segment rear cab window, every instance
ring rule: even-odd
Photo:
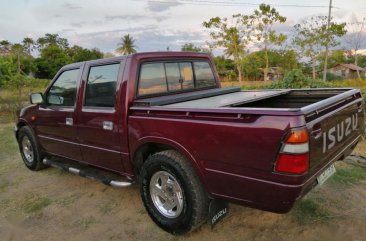
[[[115,106],[116,90],[116,86],[120,64],[116,63],[117,64],[111,64],[95,66],[91,66],[89,72],[85,91],[85,95],[84,106],[93,107],[109,107],[113,108]]]
[[[200,89],[214,87],[216,86],[216,81],[210,64],[204,60],[183,61],[158,62],[147,62],[141,64],[138,81],[137,96],[141,97],[162,94],[167,94],[177,92],[182,92],[196,89]]]

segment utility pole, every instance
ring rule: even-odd
[[[327,42],[325,53],[324,69],[323,72],[323,81],[326,81],[327,67],[328,55],[329,47],[328,49],[328,44]],[[328,17],[327,26],[327,31],[328,31],[330,24],[331,14],[332,4],[332,0],[330,0],[329,5]]]

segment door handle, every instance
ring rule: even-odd
[[[65,124],[69,126],[72,126],[73,124],[73,118],[66,118],[65,120]]]
[[[103,121],[103,129],[108,130],[113,130],[113,122],[109,121]]]

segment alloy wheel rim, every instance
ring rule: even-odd
[[[34,159],[34,153],[32,145],[28,137],[26,136],[24,136],[22,140],[22,150],[25,158],[28,163],[32,163]]]
[[[182,189],[180,185],[174,177],[169,173],[165,171],[157,171],[152,177],[150,181],[150,194],[154,205],[159,212],[164,216],[168,218],[175,218],[179,216],[183,209],[183,193]]]

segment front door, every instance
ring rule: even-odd
[[[35,127],[41,146],[49,153],[65,157],[76,160],[82,160],[80,149],[77,142],[77,133],[75,109],[76,103],[77,88],[81,73],[80,68],[75,68],[73,69],[67,69],[59,73],[52,85],[45,93],[45,105],[39,105],[39,108],[35,117]]]
[[[121,172],[123,169],[121,159],[121,144],[119,132],[119,121],[118,117],[119,111],[116,107],[116,89],[118,77],[121,73],[120,62],[107,62],[104,64],[92,65],[86,64],[83,79],[85,81],[82,86],[84,95],[81,95],[82,100],[78,102],[83,106],[77,107],[80,109],[78,119],[78,136],[81,150],[84,162],[107,169]]]

